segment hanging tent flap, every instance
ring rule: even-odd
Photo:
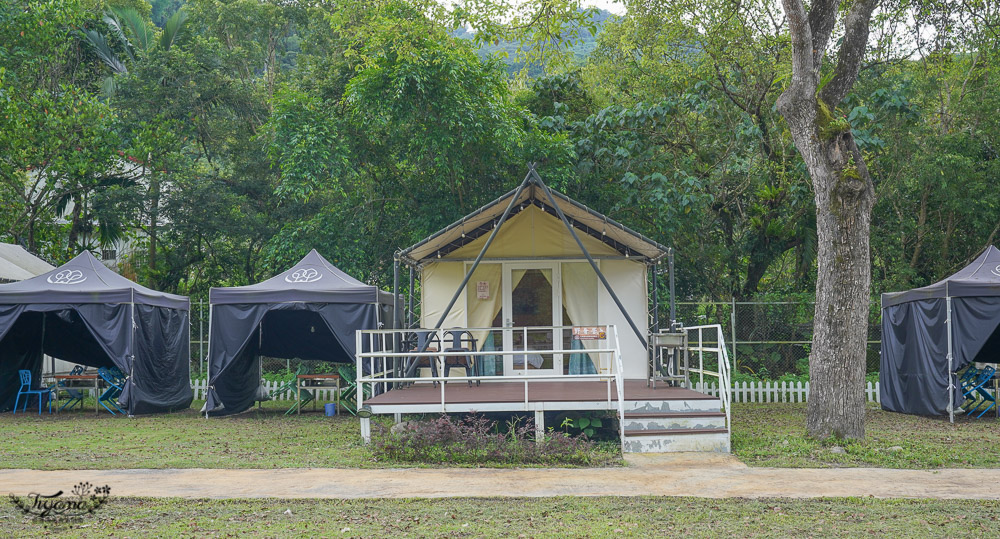
[[[189,330],[189,311],[141,305],[134,305],[135,329],[133,348],[134,363],[127,366],[130,370],[122,370],[129,374],[128,382],[119,400],[126,406],[132,415],[187,409],[193,400],[193,391],[190,384]]]
[[[924,415],[938,415],[947,413],[948,397],[946,302],[943,298],[906,303],[883,310],[882,319],[883,332],[880,374],[880,387],[881,405],[886,410]]]
[[[378,304],[317,303],[214,304],[212,315],[210,357],[211,387],[206,412],[238,413],[250,407],[253,403],[259,383],[258,362],[261,355],[272,357],[350,363],[354,361],[356,330],[376,328],[378,324]]]
[[[104,367],[117,366],[125,372],[128,338],[128,305],[97,305],[40,304],[4,306],[0,312],[0,334],[4,335],[0,342],[0,381],[0,410],[12,409],[19,384],[17,369],[33,370],[33,385],[38,386],[43,353],[68,361],[92,367]]]

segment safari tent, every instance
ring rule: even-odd
[[[400,252],[397,258],[419,276],[421,289],[419,328],[495,328],[517,326],[589,326],[616,325],[619,332],[626,379],[646,379],[647,336],[657,314],[651,309],[649,272],[669,254],[666,247],[544,185],[533,168],[522,185],[437,233]],[[588,374],[594,369],[580,354],[547,356],[529,367],[537,374]],[[494,341],[494,332],[477,331],[476,339],[479,350],[499,349],[505,344]],[[579,342],[566,333],[561,337],[539,337],[563,342],[545,343],[570,349]],[[511,371],[516,357],[506,356],[503,365],[489,366],[485,373]],[[455,290],[482,254],[464,289]],[[499,226],[487,250],[482,251],[497,225]],[[556,207],[562,212],[571,228],[565,225]],[[512,349],[513,343],[506,343],[505,349]]]

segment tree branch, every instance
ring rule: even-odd
[[[838,55],[837,65],[833,76],[820,93],[820,97],[832,111],[844,98],[856,81],[860,67],[867,45],[870,29],[870,19],[878,0],[856,0],[845,18],[845,34]]]
[[[814,69],[813,40],[807,14],[801,0],[781,0],[788,20],[792,47],[792,77],[790,86],[786,92],[805,93],[814,93],[818,83],[818,74]]]

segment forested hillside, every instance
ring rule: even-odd
[[[576,33],[562,19],[539,16],[520,29],[483,0],[450,7],[423,0],[296,2],[273,0],[7,0],[0,10],[0,241],[20,243],[55,263],[127,239],[134,248],[122,267],[145,285],[200,296],[210,287],[257,282],[315,248],[354,276],[385,287],[391,280],[393,254],[513,188],[533,161],[549,185],[677,250],[678,290],[685,297],[744,298],[809,293],[814,289],[816,241],[814,202],[808,177],[775,102],[790,80],[789,39],[780,7],[766,1],[637,2],[619,19],[559,1],[564,13],[580,13]],[[961,266],[997,237],[1000,229],[1000,78],[1000,14],[994,2],[975,0],[966,3],[904,2],[890,5],[874,24],[860,79],[830,122],[851,128],[872,174],[877,196],[872,229],[872,293],[926,284]]]

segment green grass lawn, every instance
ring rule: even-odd
[[[291,402],[266,402],[261,409],[237,415],[206,419],[196,411],[204,404],[196,401],[190,409],[175,413],[135,417],[112,416],[103,410],[96,416],[91,399],[88,406],[57,414],[0,414],[0,431],[6,439],[0,446],[0,468],[61,469],[198,468],[290,468],[313,467],[370,468],[422,466],[409,462],[379,461],[362,441],[358,418],[347,414],[329,418],[308,406],[301,415],[284,415]],[[607,465],[618,465],[622,463],[617,443],[600,443],[593,453],[594,461]],[[372,421],[391,427],[391,416],[376,416]]]
[[[201,402],[180,413],[127,418],[113,417],[105,412],[95,416],[92,407],[61,414],[0,414],[0,429],[5,439],[0,446],[0,468],[73,469],[174,468],[388,467],[414,464],[378,461],[361,441],[358,420],[349,414],[329,419],[320,412],[305,413],[300,416],[283,416],[288,403],[266,403],[262,411],[206,420],[196,412]],[[866,439],[861,442],[820,443],[805,436],[805,404],[735,404],[733,412],[733,453],[751,466],[803,467],[858,466],[902,468],[969,467],[1000,467],[1000,452],[990,448],[1000,447],[1000,423],[995,418],[978,420],[962,418],[952,425],[942,418],[929,418],[884,412],[873,407],[868,410]],[[614,444],[601,445],[602,459],[612,465],[620,461],[608,452],[614,450]],[[830,449],[839,443],[845,452],[839,455]],[[391,418],[383,417],[375,419],[387,425]]]
[[[839,467],[931,468],[944,467],[967,468],[1000,468],[1000,423],[995,416],[973,419],[957,416],[955,425],[950,424],[947,418],[913,416],[883,411],[871,404],[866,412],[866,437],[862,442],[835,441],[824,443],[808,438],[805,430],[806,404],[769,403],[765,404],[735,404],[733,410],[732,450],[735,455],[750,466],[795,467]],[[844,453],[834,452],[836,446],[843,448]]]
[[[346,414],[328,419],[320,411],[288,416],[282,415],[291,403],[267,402],[261,412],[254,411],[233,416],[207,419],[197,413],[203,403],[197,402],[189,409],[178,413],[150,415],[133,418],[113,416],[104,411],[95,416],[92,399],[85,408],[57,414],[0,414],[0,429],[7,441],[0,445],[0,468],[66,469],[189,468],[369,467],[378,465],[362,442],[357,418]]]
[[[772,500],[673,498],[582,498],[387,500],[203,500],[116,498],[112,499],[94,515],[72,523],[47,524],[27,519],[7,504],[0,511],[0,536],[21,537],[56,535],[63,537],[239,537],[243,536],[274,537],[331,536],[356,537],[593,537],[616,536],[641,537],[691,536],[698,537],[856,537],[873,535],[892,537],[981,537],[994,535],[1000,524],[1000,502],[856,499]]]

